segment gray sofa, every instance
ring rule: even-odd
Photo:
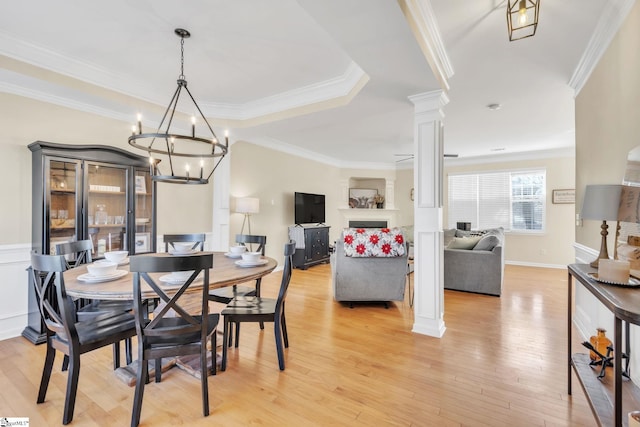
[[[497,296],[501,296],[504,273],[504,232],[501,228],[478,231],[445,230],[444,269],[444,288],[446,289],[479,293]],[[453,248],[466,245],[463,238],[482,233],[480,239],[473,248],[467,249]],[[481,242],[485,243],[485,247],[491,247],[490,251],[482,248]],[[492,248],[490,243],[497,243]]]
[[[343,243],[343,234],[340,238],[335,246],[335,250],[330,259],[332,273],[334,297],[336,301],[350,302],[363,301],[379,301],[383,302],[394,301],[403,301],[408,268],[407,249],[403,256],[387,257],[371,257],[367,258],[346,256]]]

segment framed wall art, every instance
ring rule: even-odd
[[[575,203],[575,189],[556,189],[552,191],[552,204],[571,204]]]

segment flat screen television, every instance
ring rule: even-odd
[[[295,204],[295,224],[318,223],[325,223],[325,197],[324,195],[295,192],[294,194]]]

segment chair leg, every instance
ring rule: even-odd
[[[61,371],[67,371],[69,362],[69,358],[68,355],[65,354],[63,358],[62,367],[61,366]]]
[[[69,369],[63,417],[63,424],[66,425],[72,421],[74,411],[80,367],[80,355],[70,355],[69,360]]]
[[[259,279],[256,279],[256,297],[260,297],[261,295],[261,278],[257,278]],[[264,322],[260,321],[259,324],[261,330],[264,330]]]
[[[130,338],[126,338],[125,341],[125,350],[126,364],[129,365],[132,363],[132,339]]]
[[[228,326],[230,327],[228,341],[228,347],[231,347],[233,342],[233,337],[232,339],[233,333],[233,323],[232,323]],[[223,343],[223,347],[225,344],[226,343]]]
[[[281,318],[282,328],[282,332],[284,343],[284,347],[287,348],[289,347],[288,337],[286,325],[286,321],[284,311],[283,312]]]
[[[43,370],[39,391],[37,401],[37,403],[44,403],[46,395],[51,374],[54,362],[56,351],[50,344],[48,339],[47,341],[47,348]]]
[[[217,372],[217,329],[214,329],[214,330],[211,337],[211,351],[212,365],[211,374],[216,376]]]
[[[285,370],[284,357],[284,353],[282,339],[281,323],[281,319],[275,319],[274,325],[274,329],[275,337],[278,362],[280,370]]]
[[[201,367],[201,382],[202,396],[203,414],[205,417],[209,415],[209,409],[208,386],[207,352],[206,345],[206,341],[201,343],[200,359]]]
[[[162,366],[162,360],[161,358],[157,358],[156,360],[155,358],[155,382],[157,383],[161,382],[161,378],[162,372],[161,370]]]
[[[227,318],[227,316],[224,316],[223,338],[222,353],[222,358],[220,370],[223,371],[227,370],[226,369],[227,353],[227,346],[226,344],[228,340],[229,328],[229,323],[230,323]]]
[[[120,344],[119,342],[115,342],[114,344],[113,342],[113,369],[115,370],[119,368],[120,366]]]
[[[239,344],[240,326],[241,322],[236,322],[235,325],[235,346],[237,349]]]
[[[136,380],[136,386],[134,396],[133,408],[132,412],[131,427],[137,427],[139,424],[141,416],[141,409],[143,398],[145,383],[148,378],[148,362],[142,359],[142,351],[139,351],[139,362]]]

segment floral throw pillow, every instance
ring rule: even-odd
[[[352,257],[390,257],[403,256],[405,253],[405,240],[400,228],[369,228],[365,229],[361,228],[349,228],[344,231],[343,235],[345,255]]]

